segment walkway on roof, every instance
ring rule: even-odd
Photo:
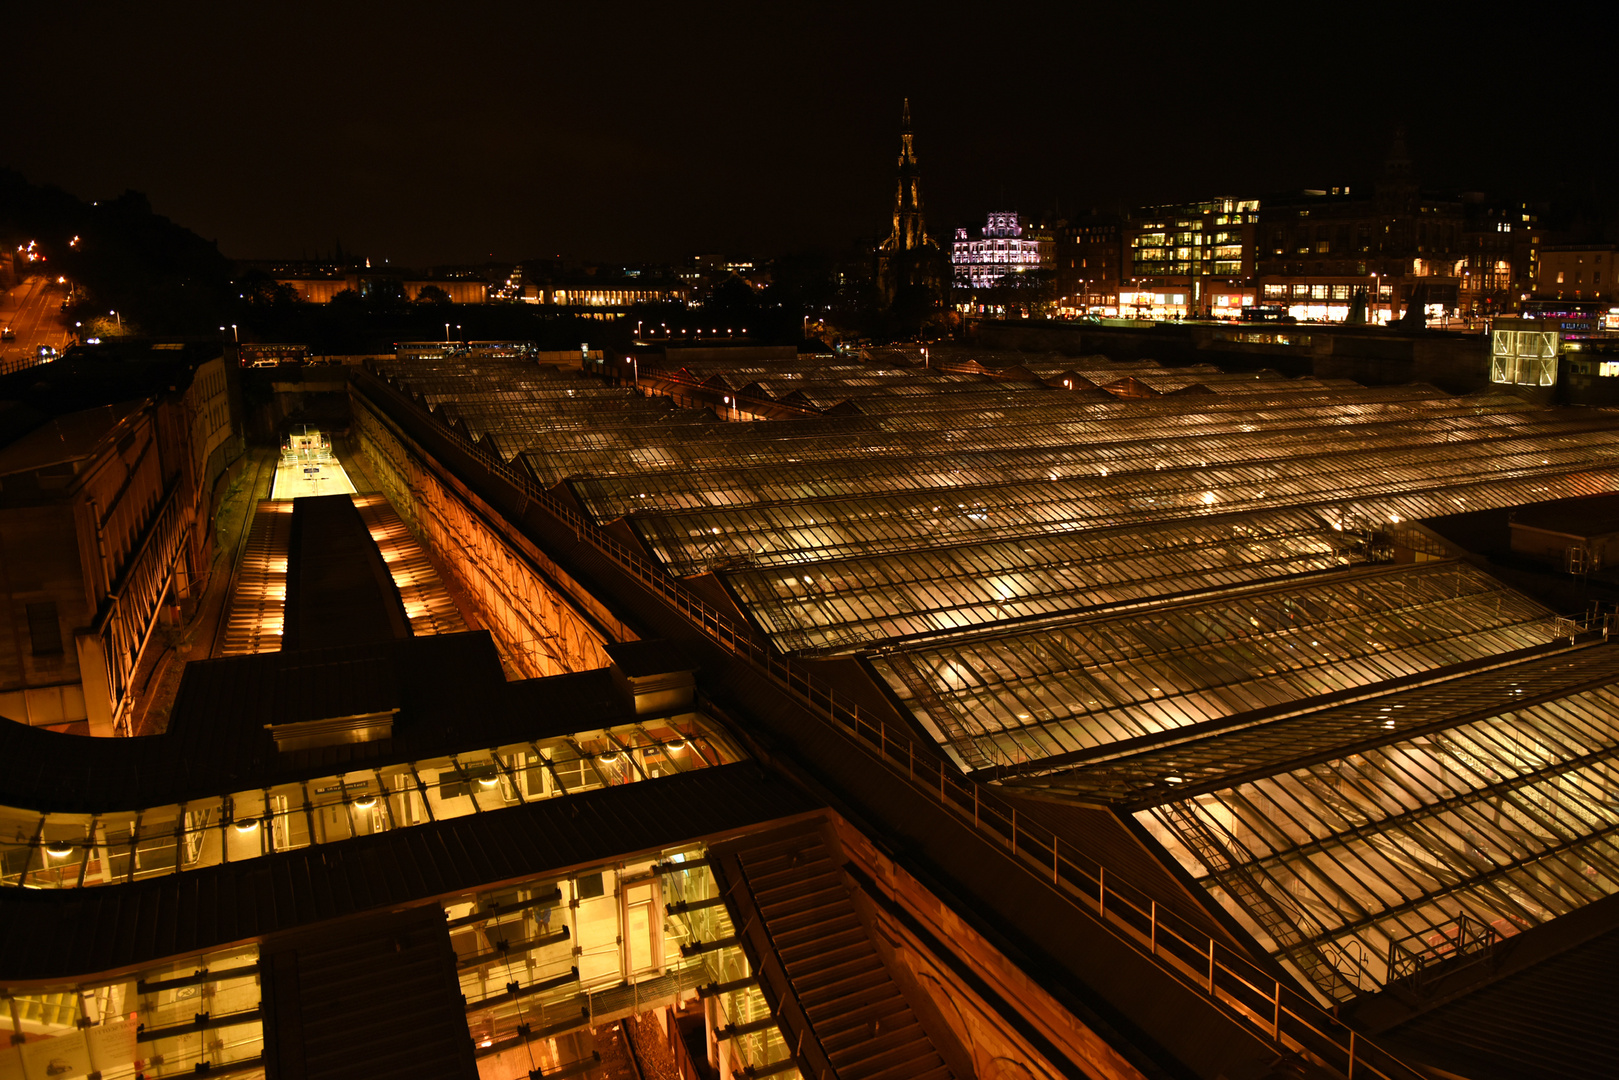
[[[263,500],[258,504],[229,599],[229,611],[221,628],[217,656],[233,656],[279,650],[287,633],[286,609],[293,597],[288,589],[297,501]],[[370,559],[379,559],[396,600],[380,595],[370,606],[399,604],[412,636],[457,633],[468,629],[473,613],[462,605],[434,559],[407,529],[401,517],[380,493],[350,495],[359,514],[345,531],[352,545],[369,536]],[[319,540],[301,549],[314,561],[330,561]],[[326,633],[341,633],[340,624],[356,620],[355,611],[342,609],[338,621],[326,627]]]

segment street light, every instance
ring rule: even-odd
[[[121,316],[114,310],[108,312],[115,317],[119,331],[121,332]]]
[[[231,328],[233,332],[233,341],[239,344],[239,332],[237,324],[231,324]]]

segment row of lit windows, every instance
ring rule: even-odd
[[[1289,296],[1302,299],[1327,300],[1351,300],[1356,291],[1365,291],[1365,287],[1349,284],[1282,284],[1268,283],[1263,286],[1264,297],[1268,299],[1281,299]],[[1392,297],[1392,286],[1382,284],[1378,289],[1379,298]]]

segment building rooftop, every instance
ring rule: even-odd
[[[341,843],[318,843],[247,861],[207,866],[109,888],[0,889],[0,967],[9,983],[55,979],[121,968],[373,911],[394,909],[504,881],[592,866],[637,852],[650,852],[815,810],[815,801],[746,762],[661,779],[656,783],[619,786],[348,839]]]
[[[128,411],[139,399],[184,388],[190,381],[189,373],[201,364],[221,356],[219,344],[192,342],[132,340],[71,347],[61,359],[0,376],[0,448],[8,448],[56,418],[65,423],[58,436],[76,446],[83,446],[100,420],[69,420],[74,414],[107,408]],[[50,440],[41,436],[27,453],[27,461],[39,457],[42,465],[64,460],[45,449]],[[38,466],[7,464],[5,472]]]
[[[971,349],[935,357],[952,375],[896,359],[687,364],[690,378],[801,389],[807,398],[848,401],[859,413],[700,426],[626,411],[593,428],[587,450],[531,426],[518,456],[545,487],[560,483],[597,524],[632,529],[650,559],[678,578],[709,574],[778,653],[852,659],[850,692],[886,702],[975,777],[1044,799],[1114,808],[1117,820],[1302,984],[1330,1001],[1373,996],[1466,917],[1510,938],[1619,890],[1619,860],[1605,837],[1619,819],[1590,800],[1619,756],[1606,690],[1619,676],[1601,640],[1414,530],[1411,523],[1466,510],[1542,507],[1619,490],[1611,457],[1619,422],[1607,414],[1557,412],[1493,391],[1457,398],[1427,386],[1366,388],[1338,381],[1055,356],[974,354]],[[495,367],[468,376],[454,414],[470,433],[514,415],[471,397],[511,382]],[[1014,367],[1137,390],[1104,398],[993,375]],[[403,386],[436,377],[429,362],[376,365]],[[1453,854],[1462,848],[1491,853],[1480,864]],[[1534,882],[1545,872],[1560,879],[1552,893]]]
[[[8,444],[0,447],[0,476],[34,470],[76,461],[92,455],[105,438],[145,405],[145,400],[135,400],[89,408],[49,418]],[[22,421],[24,414],[39,415],[26,407],[10,403],[0,403],[0,425],[8,419],[8,413],[17,412],[17,421]]]

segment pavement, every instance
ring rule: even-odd
[[[65,350],[72,337],[72,328],[63,318],[60,307],[67,294],[65,287],[56,285],[54,277],[31,275],[16,286],[0,295],[0,326],[9,327],[15,335],[15,340],[0,341],[0,374],[37,365],[39,345],[48,345],[60,351]]]

